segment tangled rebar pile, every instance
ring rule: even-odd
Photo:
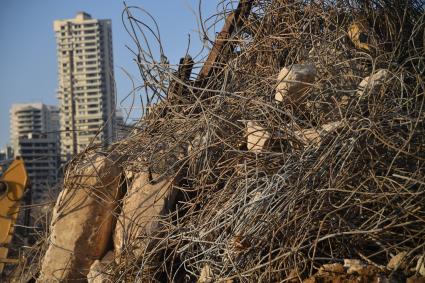
[[[125,171],[138,172],[146,171],[173,176],[178,172],[182,176],[174,186],[181,192],[173,211],[161,220],[162,230],[156,239],[156,246],[135,260],[124,261],[114,272],[116,280],[169,280],[183,275],[187,278],[197,278],[205,266],[217,281],[233,279],[242,282],[272,282],[285,279],[293,269],[298,269],[300,274],[311,275],[321,264],[340,261],[346,258],[358,258],[376,266],[383,266],[395,254],[406,250],[409,259],[425,251],[425,213],[424,162],[425,158],[424,97],[425,84],[424,37],[424,3],[419,1],[283,1],[255,0],[251,12],[227,39],[220,59],[207,79],[200,81],[184,80],[153,57],[140,41],[143,22],[131,16],[131,8],[127,9],[129,31],[137,43],[138,65],[146,88],[153,94],[146,114],[129,137],[115,145],[114,150],[127,158],[122,166]],[[317,69],[317,77],[304,94],[277,102],[275,97],[279,71],[294,64],[310,64]],[[247,124],[251,120],[271,136],[261,151],[247,150]],[[233,8],[232,1],[223,1],[218,6],[226,9],[215,16],[215,23],[221,25]],[[378,85],[360,84],[363,79],[380,71],[386,74]],[[298,137],[305,129],[317,132],[316,142]],[[170,93],[171,84],[181,84],[181,94]],[[358,42],[352,35],[353,23],[361,31]],[[338,123],[333,131],[319,130],[329,123]]]
[[[175,178],[171,189],[178,190],[176,201],[169,213],[159,219],[161,230],[152,237],[152,243],[139,257],[131,253],[133,243],[128,243],[128,253],[124,252],[119,263],[111,263],[110,272],[116,282],[140,282],[181,280],[191,282],[207,269],[214,281],[257,282],[277,282],[285,280],[294,269],[301,279],[313,274],[320,265],[349,259],[360,259],[378,267],[385,266],[391,257],[403,251],[407,251],[406,262],[425,252],[425,152],[424,101],[425,79],[424,35],[425,25],[424,3],[420,1],[355,0],[351,1],[313,1],[253,0],[249,11],[225,40],[223,49],[208,76],[196,75],[196,69],[203,65],[204,59],[194,63],[195,72],[185,78],[161,60],[156,60],[144,33],[146,26],[142,19],[133,16],[135,7],[127,7],[124,14],[127,29],[136,43],[135,56],[144,85],[138,88],[148,95],[146,112],[127,138],[113,145],[112,151],[121,156],[119,163],[124,172],[142,172]],[[291,68],[296,65],[314,66],[317,73],[314,81],[299,95],[285,97],[278,102],[275,98],[279,72],[283,67]],[[252,150],[247,142],[247,127],[251,122],[267,134],[267,142],[258,150]],[[205,21],[205,31],[221,25],[234,8],[235,2],[225,0],[218,4],[224,10]],[[384,74],[377,84],[364,79],[375,74]],[[149,27],[148,32],[157,33],[156,29]],[[308,138],[306,133],[313,133],[314,138]]]

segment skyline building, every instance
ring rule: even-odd
[[[58,79],[58,93],[60,111],[61,155],[62,161],[67,161],[73,155],[82,151],[92,142],[108,145],[114,140],[116,119],[115,114],[115,92],[112,47],[112,40],[111,21],[95,19],[85,12],[78,12],[74,19],[55,20],[53,25],[56,37],[57,47]]]
[[[29,177],[33,193],[33,199],[41,198],[46,188],[53,186],[58,182],[60,162],[59,149],[60,144],[58,130],[59,132],[59,109],[55,106],[38,103],[26,103],[24,104],[13,104],[10,110],[10,142],[14,153],[14,157],[19,156],[24,160],[26,169]]]
[[[129,134],[128,131],[128,126],[126,126],[125,120],[121,109],[117,109],[116,112],[116,123],[115,136],[115,140],[118,141],[123,139]]]
[[[13,158],[13,150],[11,146],[6,144],[4,148],[0,150],[0,161],[8,160]]]

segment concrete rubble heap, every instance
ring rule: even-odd
[[[46,250],[42,258],[39,282],[55,277],[62,281],[121,282],[424,282],[425,259],[425,108],[424,7],[411,2],[361,1],[319,3],[302,1],[243,0],[233,11],[223,11],[223,21],[217,20],[216,31],[222,25],[206,62],[194,62],[186,55],[177,69],[162,60],[149,60],[149,50],[137,50],[137,60],[144,82],[155,95],[147,101],[147,111],[126,138],[105,149],[94,146],[75,158],[67,170],[63,192],[56,204]],[[124,24],[138,26],[132,39],[142,38],[141,22],[130,16]],[[108,152],[108,156],[100,159],[94,152]],[[192,66],[203,66],[196,73],[191,71]],[[223,5],[227,9],[233,6],[226,0]]]

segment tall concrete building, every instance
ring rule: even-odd
[[[13,158],[13,148],[11,146],[7,145],[2,149],[0,149],[0,161],[8,160],[12,158]]]
[[[28,103],[26,104],[13,104],[10,110],[10,142],[13,148],[14,156],[21,156],[24,160],[26,169],[28,173],[33,192],[33,197],[36,199],[42,195],[45,188],[53,186],[57,183],[60,164],[59,145],[59,109],[55,106],[45,105],[41,103]]]
[[[115,140],[121,140],[125,138],[128,134],[128,126],[126,126],[123,114],[121,110],[117,108],[116,112],[116,116],[115,135]]]
[[[64,161],[69,159],[72,155],[80,152],[92,142],[108,145],[114,138],[115,112],[115,93],[112,48],[112,40],[111,21],[94,19],[88,14],[84,12],[78,12],[75,18],[54,21],[54,30],[56,35],[58,64],[58,96],[60,103],[61,155]]]

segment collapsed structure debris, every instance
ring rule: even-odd
[[[423,282],[425,243],[425,199],[424,50],[424,8],[420,1],[360,1],[338,2],[253,0],[242,1],[233,13],[232,1],[221,1],[225,10],[216,15],[216,23],[225,23],[207,60],[196,76],[199,63],[186,56],[177,72],[163,65],[138,40],[144,31],[151,32],[126,7],[127,23],[140,27],[129,31],[136,43],[137,61],[145,86],[153,91],[147,102],[148,111],[127,138],[113,145],[107,152],[120,158],[110,159],[86,181],[80,168],[87,168],[91,153],[101,150],[94,146],[76,158],[68,168],[62,197],[57,202],[46,254],[42,260],[41,278],[54,275],[66,280],[94,280],[93,275],[105,273],[111,282],[333,282],[371,281],[380,282]],[[66,233],[68,223],[79,223],[69,227],[79,235],[59,238],[58,229]],[[115,259],[101,264],[108,247]],[[67,208],[79,201],[87,206]]]

